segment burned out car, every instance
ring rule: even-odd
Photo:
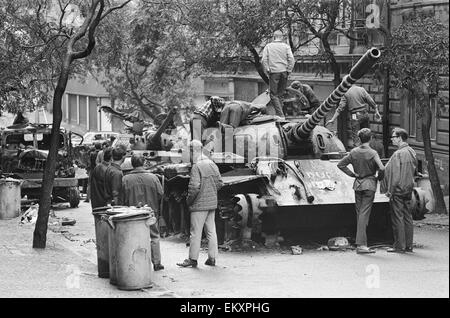
[[[29,200],[38,199],[41,191],[44,169],[50,147],[51,137],[51,124],[29,124],[25,127],[16,128],[12,126],[0,130],[0,169],[2,174],[23,180],[21,187],[22,198],[26,195]],[[75,171],[73,163],[73,150],[71,142],[71,133],[61,128],[60,134],[55,175],[53,186],[52,202],[69,202],[71,207],[77,207],[79,203],[80,197],[78,186],[78,181],[75,177]]]

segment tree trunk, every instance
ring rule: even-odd
[[[265,72],[264,68],[258,53],[254,47],[250,45],[246,45],[249,50],[252,54],[254,59],[254,64],[256,69],[258,73],[266,84],[269,85],[269,79],[266,73]]]
[[[333,84],[334,88],[338,87],[341,82],[340,69],[339,63],[336,60],[334,54],[328,41],[328,37],[321,37],[321,42],[325,51],[327,54],[330,65],[333,72]],[[343,143],[347,147],[347,108],[345,108],[337,119],[337,123],[338,137]]]
[[[423,107],[424,111],[421,124],[422,128],[422,134],[424,146],[425,157],[427,161],[427,167],[432,190],[435,203],[435,213],[444,214],[448,214],[445,204],[444,198],[436,168],[435,166],[430,137],[431,117],[431,110],[428,104]]]
[[[51,206],[51,198],[53,187],[57,157],[58,147],[59,141],[60,125],[62,118],[62,98],[66,88],[67,84],[70,67],[70,59],[67,55],[62,67],[53,99],[53,118],[51,134],[51,144],[46,161],[43,178],[42,187],[39,205],[38,215],[33,236],[33,248],[46,248],[46,238],[49,214]]]

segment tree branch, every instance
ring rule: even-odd
[[[122,4],[118,6],[114,7],[112,7],[109,9],[101,16],[100,20],[102,20],[108,15],[112,12],[116,10],[120,9],[127,5],[127,4],[131,2],[131,0],[128,0],[126,1]]]

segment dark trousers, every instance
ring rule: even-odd
[[[279,116],[284,117],[283,106],[281,99],[281,97],[285,92],[287,86],[288,72],[282,72],[280,73],[269,73],[269,80],[270,96],[273,106],[275,110],[275,115]]]
[[[207,121],[205,117],[199,114],[193,114],[191,120],[190,124],[191,134],[191,138],[192,140],[196,139],[197,140],[202,141],[202,135],[207,126]]]
[[[366,229],[368,225],[371,211],[375,195],[375,191],[367,190],[361,191],[355,191],[355,206],[357,218],[357,222],[356,245],[358,246],[362,245],[367,246],[367,240]]]
[[[406,248],[413,248],[413,221],[411,212],[408,207],[408,202],[410,199],[410,197],[404,197],[392,195],[390,200],[391,212],[391,217],[393,230],[394,242],[393,247],[396,249],[403,250]]]
[[[350,119],[349,117],[351,131],[351,135],[353,146],[351,147],[356,147],[360,145],[360,141],[358,136],[357,134],[360,129],[365,128],[370,128],[370,119],[368,114],[369,113],[365,111],[360,113],[356,114],[357,118],[358,119],[353,119],[352,116],[353,114],[349,112]]]
[[[242,105],[236,104],[230,104],[223,108],[222,113],[221,111],[220,121],[221,123],[230,125],[234,128],[238,127],[243,119],[243,109]]]

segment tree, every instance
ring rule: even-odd
[[[13,113],[33,110],[48,103],[48,97],[54,86],[58,71],[58,61],[61,56],[61,48],[67,40],[63,34],[48,34],[50,28],[59,28],[56,23],[48,23],[37,18],[44,16],[49,6],[49,1],[36,1],[31,9],[27,1],[12,1],[0,0],[0,22],[0,109]]]
[[[2,58],[8,58],[14,60],[14,54],[10,51],[16,48],[21,55],[15,60],[18,67],[11,67],[10,76],[3,80],[2,86],[7,87],[2,95],[9,101],[13,93],[22,92],[31,86],[43,94],[45,90],[41,90],[33,83],[44,83],[46,88],[54,85],[53,103],[53,118],[51,144],[45,166],[38,215],[33,240],[33,248],[45,248],[48,218],[51,205],[51,197],[55,172],[57,149],[62,113],[61,104],[70,74],[81,73],[84,64],[74,62],[85,58],[90,55],[96,44],[95,39],[96,32],[101,22],[113,12],[122,8],[132,0],[119,2],[100,0],[92,0],[88,2],[79,0],[65,1],[57,1],[43,0],[30,2],[22,0],[11,4],[4,0],[2,10],[5,20],[4,25],[8,28],[4,31],[9,38],[2,44]]]
[[[391,44],[387,49],[382,62],[384,68],[389,69],[393,82],[394,87],[405,90],[416,100],[416,108],[417,116],[420,120],[426,161],[434,198],[436,205],[434,210],[438,213],[447,213],[440,183],[434,161],[430,137],[430,131],[432,116],[430,98],[437,98],[439,104],[447,102],[439,95],[439,75],[449,75],[449,27],[432,17],[424,17],[416,14],[412,19],[402,24],[392,33]]]
[[[273,0],[219,0],[215,1],[193,0],[185,3],[180,9],[183,13],[185,23],[196,36],[198,44],[197,54],[199,63],[207,70],[223,70],[236,72],[241,65],[251,63],[263,80],[268,84],[268,78],[261,62],[261,53],[265,43],[272,35],[274,31],[281,28],[283,24],[283,14],[281,2]]]
[[[92,63],[112,98],[122,105],[119,109],[132,110],[141,117],[154,119],[158,114],[174,106],[192,107],[192,75],[196,73],[196,60],[193,51],[195,47],[193,38],[187,31],[185,26],[180,23],[180,12],[177,8],[177,2],[170,0],[160,1],[142,1],[135,10],[128,10],[124,15],[114,17],[108,24],[120,24],[122,29],[111,27],[111,32],[99,35],[99,40],[102,44],[96,55],[92,56]],[[117,50],[110,50],[113,46]]]

